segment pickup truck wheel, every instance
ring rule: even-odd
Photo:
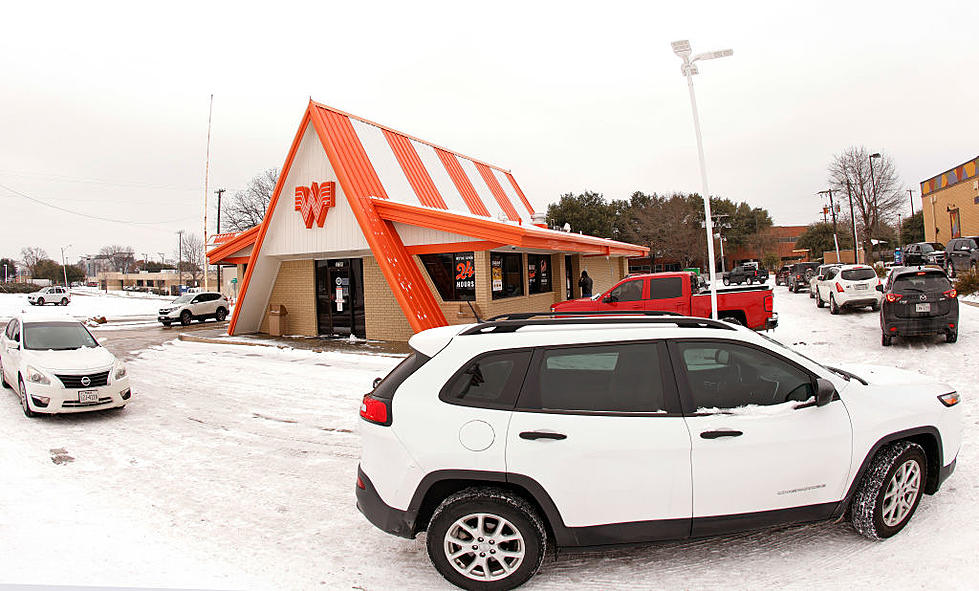
[[[909,522],[917,507],[924,490],[928,470],[926,456],[920,445],[909,441],[899,441],[880,450],[873,459],[859,486],[851,504],[851,518],[855,529],[864,536],[874,540],[882,540],[897,534]]]
[[[185,326],[190,325],[192,319],[192,315],[188,310],[184,310],[180,315],[180,321],[181,325]]]
[[[508,590],[520,586],[532,577],[542,564],[546,549],[547,539],[544,523],[535,510],[525,499],[506,490],[490,488],[469,488],[446,498],[434,512],[427,532],[427,550],[432,563],[442,576],[455,585],[469,590]]]
[[[730,279],[726,277],[722,279],[722,281],[723,285],[728,286],[730,285]]]
[[[840,308],[837,304],[834,296],[831,293],[830,298],[830,302],[829,302],[831,314],[836,315],[840,313]]]

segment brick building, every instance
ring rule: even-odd
[[[405,340],[420,329],[474,321],[473,310],[483,318],[503,313],[546,311],[552,303],[581,295],[577,283],[582,270],[593,278],[595,294],[602,292],[628,273],[627,257],[646,255],[647,248],[611,240],[547,229],[510,172],[338,110],[310,101],[287,157],[262,225],[239,234],[218,236],[208,254],[210,264],[237,265],[242,282],[229,329],[230,335],[269,331],[269,309],[285,306],[285,334],[354,336],[383,340]]]
[[[807,229],[807,226],[772,226],[762,234],[757,245],[749,244],[726,252],[725,256],[728,268],[745,261],[761,261],[767,253],[775,253],[783,263],[791,261],[801,261],[808,260],[807,253],[796,248],[796,242]]]
[[[923,210],[925,241],[946,243],[954,237],[979,235],[979,173],[979,156],[943,173],[921,182],[922,212]]]

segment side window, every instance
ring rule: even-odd
[[[12,320],[7,323],[7,325],[5,328],[4,335],[8,340],[12,340],[14,321]]]
[[[655,343],[624,343],[540,350],[534,359],[534,364],[520,397],[519,408],[529,410],[544,410],[598,412],[665,412],[664,382],[661,370],[659,345]]]
[[[686,374],[686,381],[698,412],[709,412],[715,409],[730,409],[751,405],[765,406],[789,402],[804,402],[816,394],[809,374],[785,360],[764,351],[735,343],[720,341],[688,342],[677,342],[677,346]]]
[[[195,296],[190,303],[192,304],[201,303],[202,301],[202,296],[198,295],[199,296]]]
[[[13,337],[12,337],[15,342],[20,342],[21,336],[21,330],[20,323],[16,320],[12,322],[14,323],[13,332]]]
[[[440,397],[444,402],[492,408],[513,408],[531,358],[531,350],[511,350],[502,352],[495,352],[480,356],[466,364],[463,369],[452,377],[442,390]]]
[[[643,280],[639,279],[625,282],[616,287],[610,292],[609,297],[618,302],[637,301],[642,299],[643,285]]]
[[[679,276],[666,278],[650,279],[650,299],[670,299],[682,297],[682,280]]]

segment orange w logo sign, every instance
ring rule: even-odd
[[[335,183],[331,181],[322,183],[313,182],[310,187],[300,186],[295,188],[295,210],[300,212],[306,228],[312,228],[314,220],[319,228],[323,227],[328,210],[335,205]]]

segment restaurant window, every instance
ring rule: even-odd
[[[492,299],[499,299],[524,295],[522,267],[522,255],[518,253],[491,253]]]
[[[544,255],[527,254],[528,294],[544,293],[553,291],[551,255]]]
[[[460,252],[458,253],[444,253],[419,255],[429,275],[443,301],[475,301],[475,265],[473,252]]]

